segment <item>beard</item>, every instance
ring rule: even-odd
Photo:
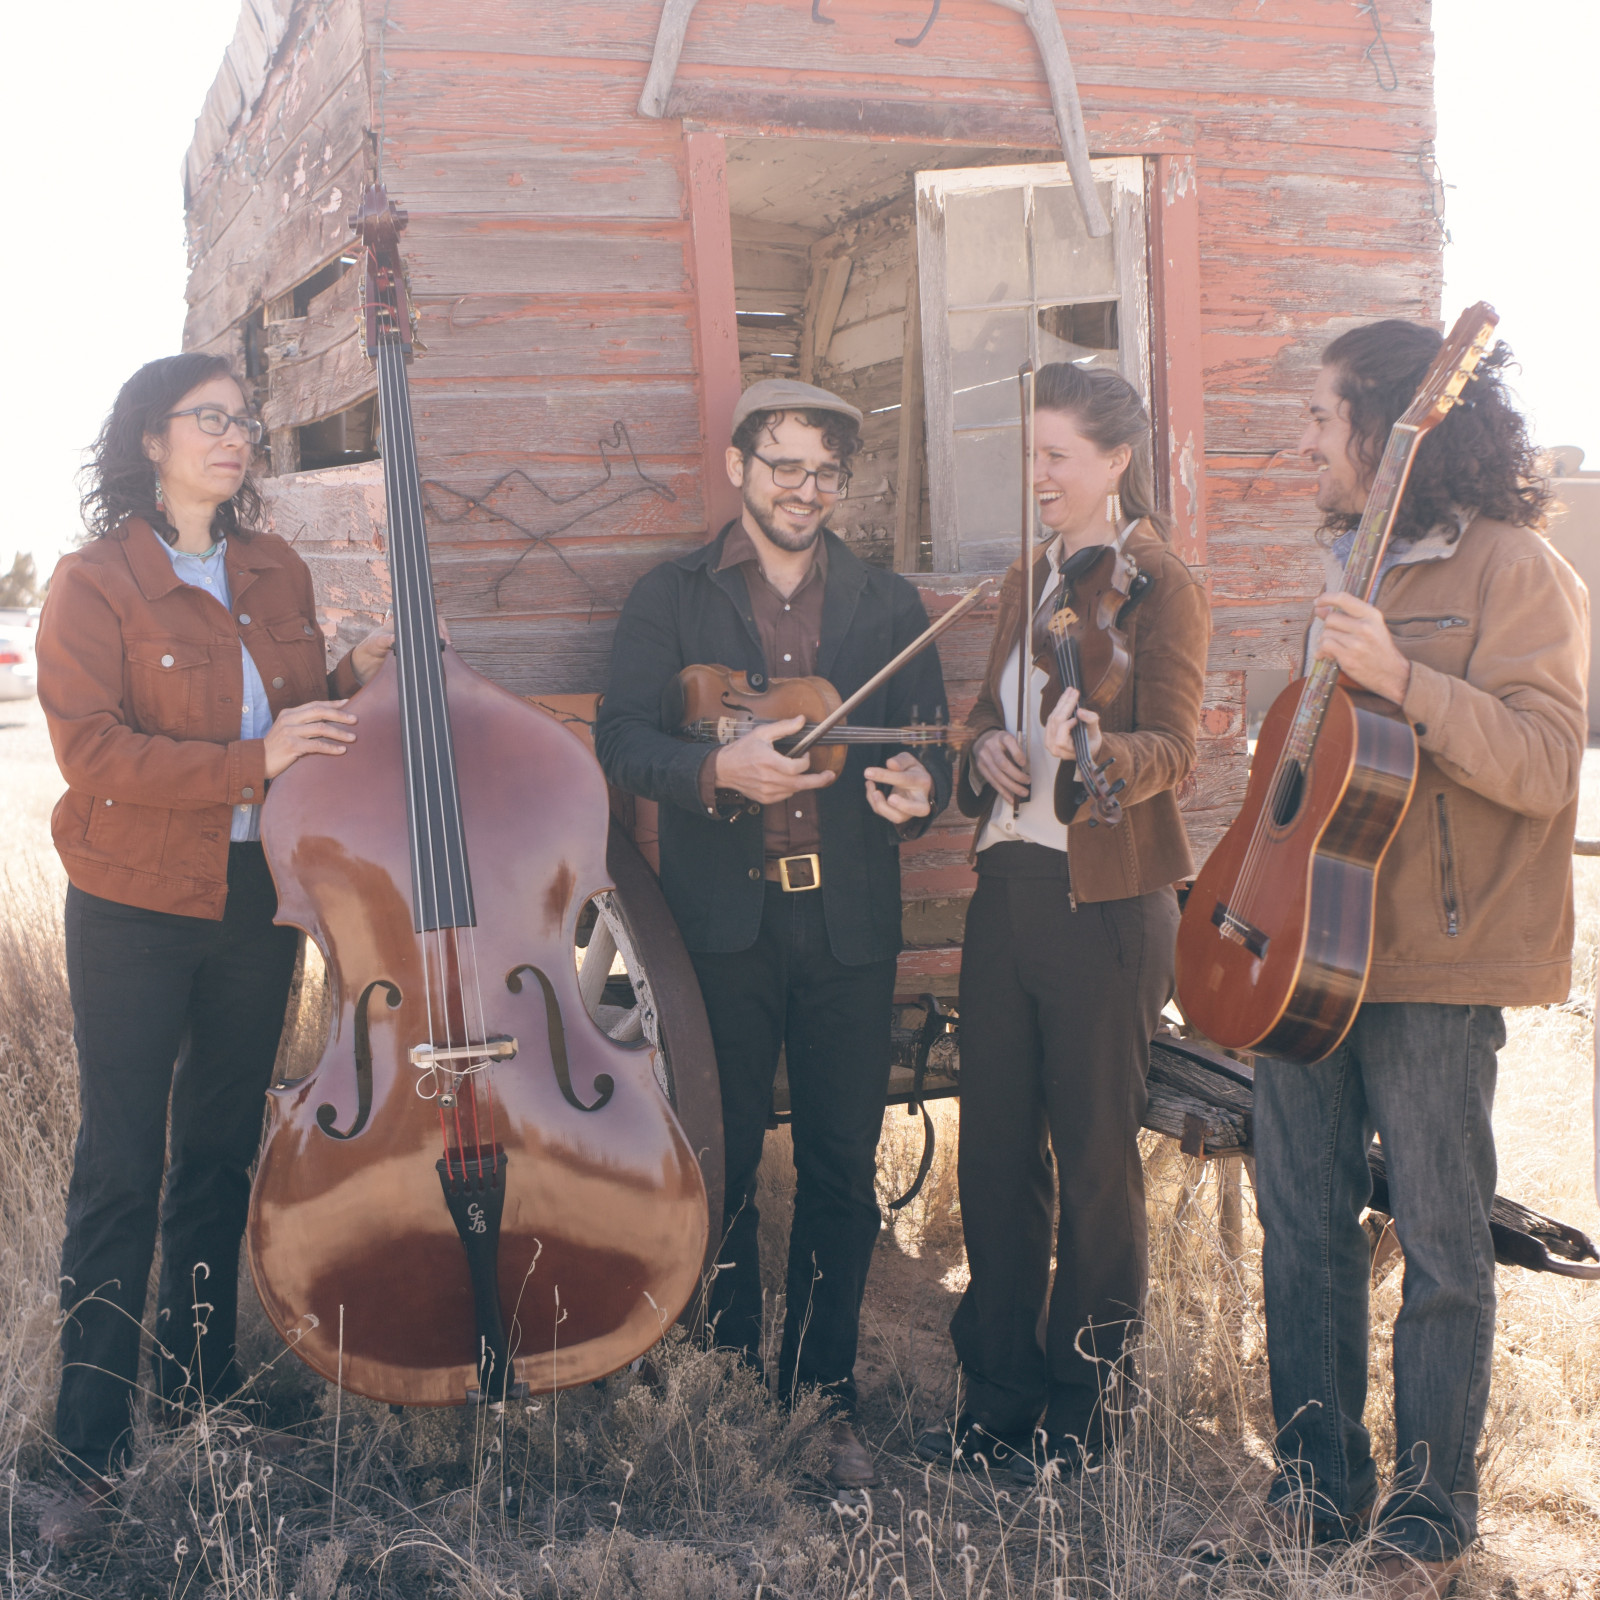
[[[820,539],[821,534],[828,524],[828,516],[823,513],[812,531],[797,535],[779,526],[771,511],[753,500],[747,485],[742,495],[744,508],[766,537],[779,548],[791,553],[798,553],[808,549]]]

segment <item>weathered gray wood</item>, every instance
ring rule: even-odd
[[[697,0],[665,0],[648,75],[638,103],[639,115],[660,118],[667,114],[667,102],[684,43],[687,27]]]
[[[1074,72],[1054,0],[1026,0],[1026,15],[1042,59],[1053,107],[1060,129],[1064,157],[1073,177],[1072,185],[1090,235],[1097,238],[1110,234],[1111,226],[1094,187],[1087,136]]]
[[[818,366],[825,362],[853,266],[852,256],[845,254],[815,265],[814,272],[820,278],[815,315],[807,320],[801,356],[802,379],[811,382]]]
[[[920,309],[915,255],[908,263],[898,426],[895,492],[896,497],[895,568],[899,571],[914,571],[918,568],[921,530],[923,413],[924,407]]]

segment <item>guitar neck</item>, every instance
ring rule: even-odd
[[[1378,581],[1383,555],[1387,549],[1415,456],[1424,435],[1422,429],[1402,422],[1393,426],[1341,576],[1340,589],[1370,602]],[[1322,724],[1340,670],[1329,658],[1318,658],[1309,672],[1285,748],[1286,758],[1308,761]]]

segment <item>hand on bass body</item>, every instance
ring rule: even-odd
[[[735,790],[761,805],[779,803],[799,791],[824,787],[833,782],[832,772],[810,773],[808,757],[787,757],[773,748],[775,741],[796,736],[805,725],[805,717],[798,715],[759,726],[715,752],[713,773],[717,787]]]
[[[266,776],[269,780],[278,776],[302,756],[313,754],[341,755],[357,736],[347,728],[359,719],[343,709],[347,701],[310,701],[285,710],[276,719],[264,738]]]

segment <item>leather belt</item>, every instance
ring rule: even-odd
[[[801,892],[819,888],[821,884],[820,856],[812,853],[789,856],[766,861],[764,875],[767,881],[778,883],[788,892]]]

